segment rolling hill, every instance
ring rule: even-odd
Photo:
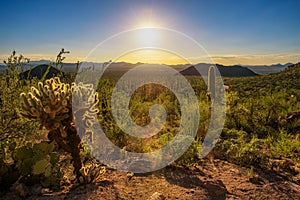
[[[49,79],[62,73],[65,73],[51,66],[44,64],[41,65],[39,65],[30,70],[25,71],[22,73],[20,73],[20,78],[23,79],[29,79],[34,78],[41,79],[47,71],[46,78],[47,79]]]
[[[251,70],[260,75],[264,75],[268,74],[275,73],[279,72],[292,65],[294,64],[292,63],[280,64],[279,62],[279,64],[267,65],[242,65],[242,66],[247,68]]]
[[[222,77],[244,77],[255,76],[259,75],[249,69],[241,66],[236,65],[232,66],[225,66],[217,64],[215,66],[217,67]],[[186,76],[198,76],[199,74],[199,73],[194,66],[191,66],[179,72],[183,75]],[[211,64],[200,63],[200,64],[195,65],[196,67],[208,69],[209,66],[211,66]]]
[[[292,65],[279,72],[270,74],[268,75],[259,76],[244,78],[230,79],[232,78],[226,78],[223,80],[225,84],[233,86],[230,90],[235,90],[243,93],[249,91],[257,91],[261,89],[267,90],[268,91],[279,90],[283,91],[285,89],[299,89],[300,87],[300,62]]]

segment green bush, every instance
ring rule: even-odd
[[[63,174],[61,172],[58,164],[59,160],[59,156],[54,150],[55,145],[52,141],[52,143],[44,142],[33,144],[29,143],[25,146],[20,147],[14,151],[13,157],[16,167],[22,176],[21,181],[29,185],[35,184],[39,182],[43,187],[49,187],[59,189],[61,179]]]

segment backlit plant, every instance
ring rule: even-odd
[[[55,141],[62,149],[71,154],[75,173],[78,179],[82,176],[80,170],[83,165],[81,156],[82,142],[78,132],[81,134],[86,134],[86,127],[90,126],[95,118],[93,114],[99,112],[95,107],[98,102],[98,94],[94,90],[92,85],[80,83],[79,84],[73,83],[72,84],[62,83],[59,77],[55,77],[45,81],[45,83],[39,82],[38,84],[38,88],[32,87],[30,92],[26,93],[21,93],[21,106],[23,110],[22,115],[30,119],[34,119],[40,121],[42,127],[44,127],[49,130],[48,137],[51,141]],[[80,124],[76,127],[81,127],[76,130],[75,121]]]

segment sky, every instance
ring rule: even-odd
[[[14,50],[33,60],[45,59],[54,61],[61,48],[71,51],[67,56],[66,62],[72,62],[88,60],[91,54],[97,55],[98,62],[110,60],[126,61],[131,62],[149,60],[156,62],[179,63],[186,58],[192,62],[204,62],[205,53],[213,62],[227,65],[236,64],[251,65],[295,62],[300,62],[300,1],[294,0],[243,0],[209,0],[119,0],[104,1],[96,0],[45,0],[41,1],[7,0],[0,0],[0,22],[1,26],[0,33],[0,62],[4,59]],[[146,46],[155,47],[156,44],[163,49],[153,53],[153,49],[149,50],[135,50]],[[202,49],[198,52],[188,44],[190,42],[199,43]],[[150,28],[155,28],[155,33],[148,32]],[[131,34],[128,40],[126,34]],[[159,36],[160,42],[155,40]],[[179,34],[181,39],[176,38]]]

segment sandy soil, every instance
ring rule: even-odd
[[[206,159],[196,166],[186,168],[170,166],[158,171],[152,173],[132,176],[124,172],[108,169],[104,176],[102,181],[84,186],[77,186],[70,190],[57,193],[49,193],[27,197],[26,199],[58,200],[63,199],[90,199],[94,200],[99,199],[139,199],[144,200],[148,199],[152,200],[175,199],[244,199],[300,199],[300,174],[295,175],[274,173],[269,171],[255,170],[249,175],[249,169],[235,165],[231,163],[217,159],[210,161]],[[23,199],[13,193],[8,193],[3,199]]]

